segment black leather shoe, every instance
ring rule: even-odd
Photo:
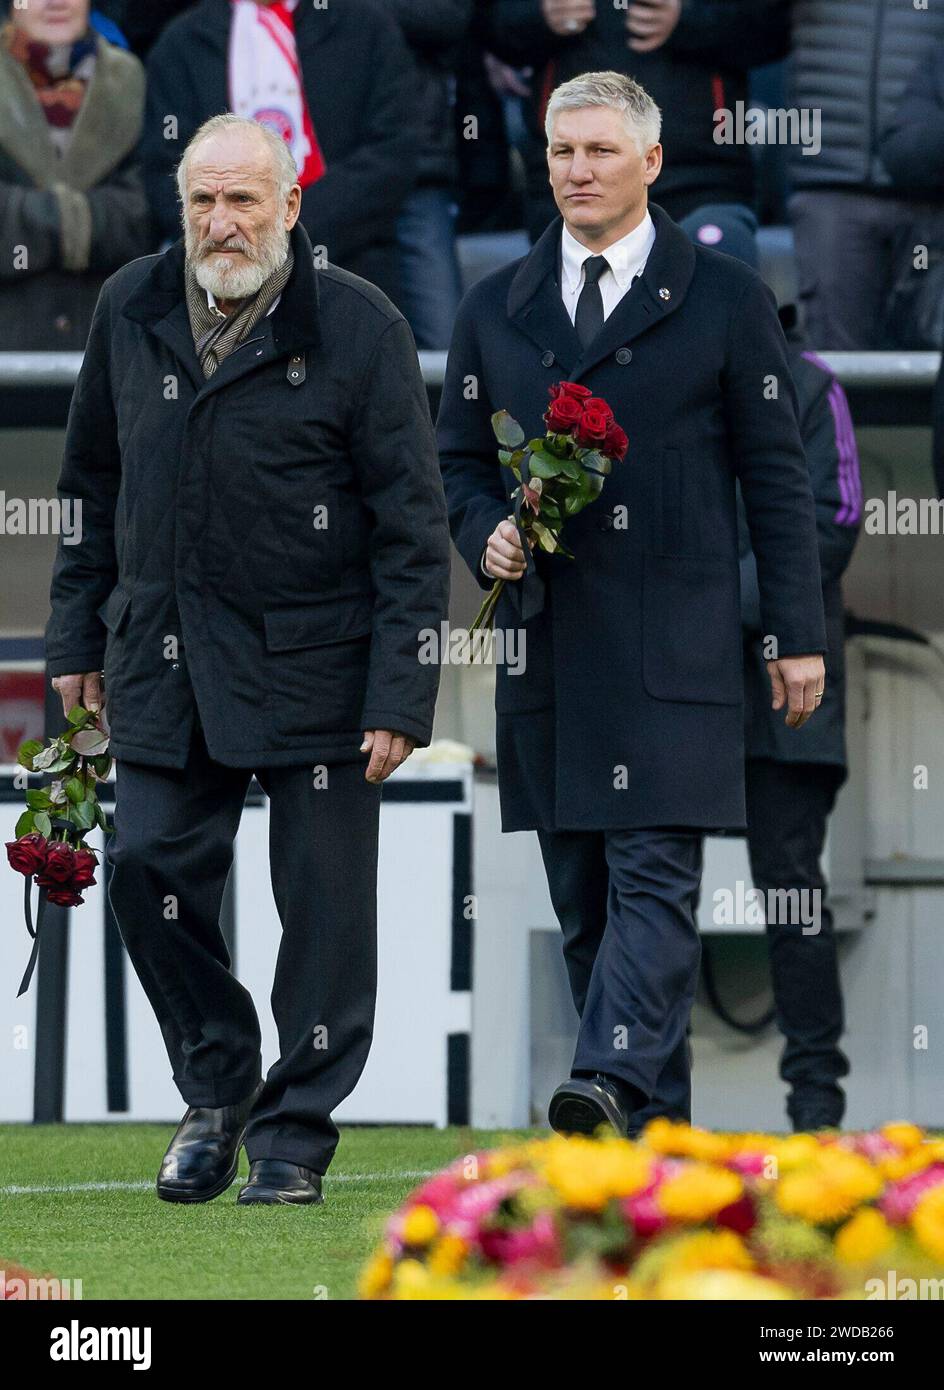
[[[251,1161],[249,1179],[238,1195],[237,1204],[317,1204],[323,1202],[321,1175],[309,1169],[284,1160],[268,1158]]]
[[[788,1100],[787,1108],[794,1132],[815,1132],[819,1130],[839,1128],[842,1122],[845,1106],[844,1093],[838,1085],[823,1086],[803,1085],[794,1088]]]
[[[189,1107],[164,1156],[156,1183],[158,1197],[166,1201],[195,1203],[212,1200],[228,1188],[237,1176],[239,1155],[247,1118],[262,1086],[261,1082],[250,1097],[239,1103],[219,1108]]]
[[[639,1107],[630,1104],[621,1087],[610,1078],[598,1073],[593,1077],[574,1077],[559,1086],[551,1098],[548,1115],[550,1126],[559,1133],[593,1135],[602,1125],[608,1125],[620,1136],[627,1136],[632,1109]]]

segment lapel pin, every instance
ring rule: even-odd
[[[671,297],[671,293],[669,289],[665,287],[661,287],[658,292],[661,299],[668,301]]]

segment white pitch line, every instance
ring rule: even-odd
[[[0,1186],[0,1196],[23,1196],[108,1191],[136,1191],[153,1190],[154,1180],[109,1181],[76,1183],[56,1185],[14,1185]],[[384,1173],[329,1173],[326,1180],[329,1184],[342,1183],[375,1182],[389,1180],[410,1180],[423,1179],[433,1176],[433,1170],[398,1170]]]

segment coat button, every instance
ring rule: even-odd
[[[554,365],[555,361],[555,354],[549,350],[543,353],[541,360],[544,367],[550,367]]]
[[[180,662],[173,662],[171,669],[174,671],[178,671],[180,668]]]
[[[632,358],[632,351],[625,347],[621,347],[616,353],[616,360],[618,364],[625,365],[631,362]]]

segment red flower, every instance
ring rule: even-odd
[[[593,449],[604,443],[610,423],[604,413],[600,411],[585,409],[575,431],[575,441],[581,447]]]
[[[611,408],[607,402],[601,398],[590,397],[583,402],[584,411],[589,411],[598,412],[604,415],[609,423],[613,422],[615,417]]]
[[[64,888],[48,889],[47,894],[48,901],[53,904],[64,907],[70,907],[83,905],[84,901],[80,894],[69,887]]]
[[[17,872],[30,876],[41,871],[46,863],[48,841],[36,831],[22,836],[17,840],[6,843],[7,855],[10,866]]]
[[[58,888],[71,883],[75,870],[75,852],[71,846],[63,841],[54,841],[49,844],[45,863],[42,871],[36,879],[39,886],[49,888]]]
[[[619,461],[624,459],[628,446],[628,439],[624,431],[614,422],[609,425],[601,450],[609,457]]]
[[[753,1202],[749,1195],[745,1193],[741,1197],[718,1212],[716,1220],[718,1225],[724,1228],[730,1229],[741,1235],[746,1235],[752,1230],[756,1222],[756,1214]]]
[[[563,396],[568,396],[579,401],[584,402],[593,396],[590,389],[578,383],[568,382],[559,382],[549,387],[549,394],[553,402]]]
[[[78,849],[75,853],[75,869],[70,886],[75,889],[85,888],[96,884],[94,873],[97,866],[97,861],[94,854],[90,850],[84,849]]]
[[[561,394],[552,403],[545,414],[544,419],[551,431],[559,433],[570,432],[576,427],[582,418],[582,410],[580,402],[571,396]]]

